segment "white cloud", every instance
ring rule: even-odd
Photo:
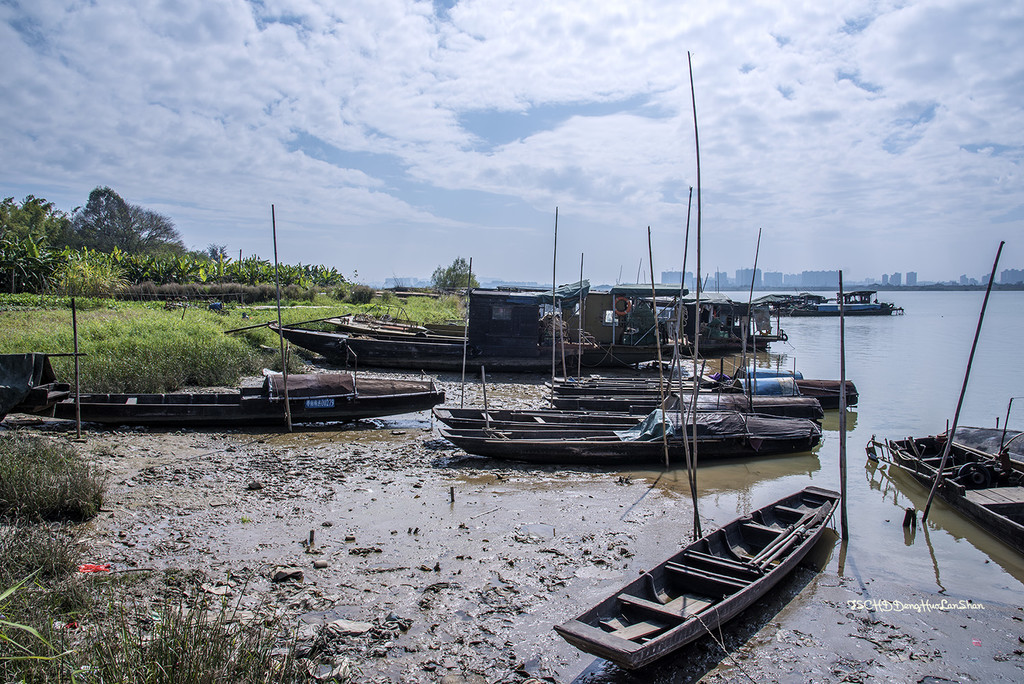
[[[672,2],[603,3],[580,0],[525,6],[487,0],[464,0],[441,12],[430,2],[383,0],[339,3],[305,0],[80,3],[40,0],[22,5],[0,4],[0,84],[8,95],[0,102],[1,194],[46,196],[68,210],[84,202],[91,188],[102,184],[173,217],[190,244],[227,243],[230,249],[268,253],[269,203],[276,202],[290,232],[284,259],[325,263],[375,279],[429,274],[432,268],[472,249],[483,271],[518,279],[547,279],[536,255],[548,253],[553,206],[561,207],[566,252],[585,251],[596,280],[608,280],[646,253],[646,224],[669,253],[681,252],[687,187],[696,181],[687,51],[692,51],[701,147],[706,259],[728,270],[749,265],[758,226],[766,229],[761,264],[780,271],[843,267],[857,278],[916,269],[924,280],[987,269],[997,241],[1021,230],[1022,82],[1024,11],[1018,4],[964,1],[703,3],[694,8]],[[1009,245],[1003,256],[1008,266],[1020,266],[1024,251]]]

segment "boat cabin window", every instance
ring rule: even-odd
[[[508,306],[492,306],[492,320],[505,320],[509,321],[512,320],[512,309]]]
[[[614,325],[615,314],[613,310],[605,310],[603,318],[603,325],[610,326]]]

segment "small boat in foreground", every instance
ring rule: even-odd
[[[629,669],[644,667],[717,628],[753,604],[797,566],[822,535],[839,499],[838,492],[811,486],[736,520],[697,540],[578,617],[553,628],[574,647]]]
[[[227,392],[209,392],[158,394],[82,394],[79,408],[82,421],[111,425],[204,427],[209,426],[279,425],[285,424],[284,382],[282,374],[269,374],[261,387],[246,387]],[[444,392],[438,389],[432,380],[401,380],[343,373],[316,373],[288,375],[288,402],[293,423],[357,420],[425,410],[444,402]],[[52,406],[45,415],[74,420],[77,415],[74,396]]]
[[[981,527],[1020,553],[1024,553],[1024,465],[1011,459],[1008,450],[1003,456],[990,454],[954,441],[936,493],[942,500]],[[867,446],[868,459],[885,462],[909,475],[924,487],[930,489],[938,471],[946,443],[946,434],[941,435],[879,442],[872,437]]]

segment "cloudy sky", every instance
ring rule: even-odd
[[[280,260],[326,264],[365,281],[426,276],[461,254],[481,276],[550,282],[555,207],[558,211],[558,280],[576,279],[583,253],[586,275],[596,282],[634,281],[640,262],[647,273],[647,226],[653,231],[655,273],[681,268],[689,188],[698,184],[687,52],[692,53],[701,167],[703,272],[751,267],[759,228],[763,230],[759,267],[787,272],[841,268],[850,280],[916,270],[923,281],[989,273],[999,240],[1008,240],[999,268],[1024,268],[1024,40],[1024,3],[962,0],[595,1],[397,0],[0,0],[0,196],[41,195],[67,211],[84,204],[93,187],[109,185],[128,201],[170,216],[191,248],[226,244],[229,253],[272,258],[271,203],[276,207]]]

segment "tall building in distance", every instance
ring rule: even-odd
[[[906,284],[909,288],[917,285],[917,272],[906,272]]]
[[[762,289],[762,274],[761,269],[737,269],[735,273],[735,282],[737,286],[744,287],[749,287],[751,282],[751,278],[753,274],[753,283],[754,289]]]
[[[889,284],[889,274],[882,274],[882,278],[881,282],[882,286],[888,286]]]
[[[898,287],[902,285],[902,273],[896,272],[891,275],[889,282],[891,284],[889,285]]]
[[[762,284],[764,288],[781,288],[784,284],[784,276],[782,272],[765,272],[763,275],[763,279]]]
[[[1024,283],[1024,269],[1006,269],[1000,273],[1000,284],[1017,284]]]

